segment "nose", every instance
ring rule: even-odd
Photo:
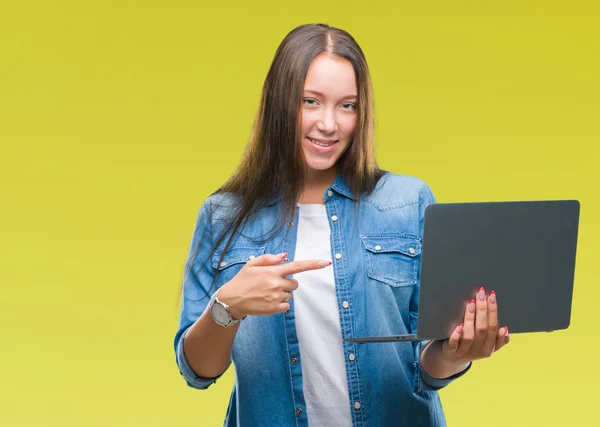
[[[336,116],[335,112],[333,108],[323,108],[321,116],[316,125],[318,130],[326,134],[330,134],[334,133],[337,129]]]

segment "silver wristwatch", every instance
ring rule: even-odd
[[[215,292],[211,298],[209,303],[208,308],[212,317],[216,323],[224,327],[230,327],[238,324],[241,320],[234,320],[231,315],[228,305],[219,300],[217,295],[219,292]]]

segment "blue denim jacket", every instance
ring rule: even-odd
[[[381,179],[372,193],[362,198],[357,212],[352,194],[340,174],[324,195],[324,203],[330,220],[332,257],[342,337],[415,333],[420,273],[420,257],[425,206],[435,202],[431,189],[417,178],[386,173]],[[302,363],[294,318],[293,298],[290,312],[267,316],[248,316],[242,323],[234,341],[232,357],[236,378],[224,426],[308,426],[302,386]],[[443,380],[432,378],[421,368],[419,356],[424,344],[410,342],[363,344],[343,342],[353,426],[442,426],[446,423],[437,391],[462,374]],[[174,343],[178,366],[188,385],[198,389],[206,389],[218,379],[197,377],[186,361],[182,345],[186,330],[193,324],[206,308],[209,300],[206,296],[216,269],[220,270],[217,282],[210,294],[234,277],[251,256],[289,252],[288,260],[293,260],[296,243],[297,217],[272,239],[260,243],[260,238],[272,228],[282,204],[275,198],[259,214],[252,217],[226,254],[222,263],[218,262],[222,251],[219,247],[209,262],[192,265],[198,279],[191,278],[185,281],[179,328]],[[228,195],[212,195],[201,207],[192,244],[196,244],[201,233],[214,236],[221,228],[228,213]],[[198,259],[210,250],[211,240],[205,238]]]

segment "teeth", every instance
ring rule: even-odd
[[[310,138],[308,138],[310,141],[319,146],[325,147],[329,147],[329,146],[333,145],[333,143],[327,144],[316,141]]]

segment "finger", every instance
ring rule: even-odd
[[[284,313],[286,313],[290,311],[290,304],[287,302],[281,302],[277,307],[277,312]]]
[[[484,356],[490,356],[494,351],[496,343],[498,332],[498,308],[496,295],[495,291],[492,290],[487,300],[487,306],[488,322],[487,335],[482,349]]]
[[[461,337],[463,329],[464,329],[464,324],[460,324],[462,325],[457,326],[451,335],[449,339],[444,342],[445,350],[448,352],[455,352],[458,350]]]
[[[500,328],[497,334],[496,340],[495,351],[497,351],[506,345],[510,340],[510,336],[508,332],[508,327],[506,326],[501,328]]]
[[[465,311],[464,326],[461,339],[459,345],[458,353],[463,355],[469,352],[474,340],[475,331],[475,318],[476,304],[475,300],[471,300],[467,305]]]
[[[288,252],[284,252],[276,255],[270,254],[266,254],[262,255],[250,260],[246,264],[246,266],[254,267],[259,266],[273,266],[278,264],[282,262],[284,258],[288,255]]]
[[[289,302],[293,297],[293,293],[291,292],[283,292],[281,297],[280,300],[280,301],[285,302]]]
[[[476,304],[477,308],[475,316],[475,338],[472,350],[476,355],[482,355],[482,349],[487,337],[488,319],[488,306],[485,290],[482,286],[478,292],[476,298]]]
[[[281,265],[276,267],[279,274],[283,277],[290,275],[292,275],[306,271],[313,270],[321,269],[328,266],[332,264],[331,261],[321,260],[304,260],[300,261],[296,261],[286,264]]]
[[[282,290],[290,292],[295,290],[297,289],[299,285],[297,280],[292,278],[289,279],[285,278],[282,286]]]

